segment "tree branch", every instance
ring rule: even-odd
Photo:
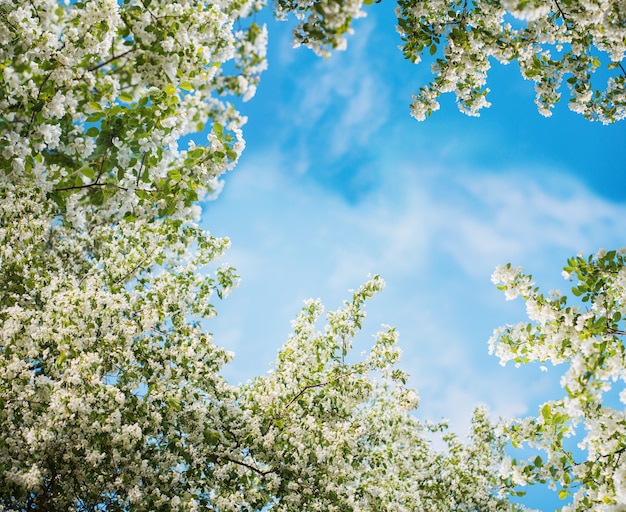
[[[300,391],[293,396],[284,408],[281,413],[271,419],[267,426],[263,432],[263,435],[266,435],[274,423],[274,421],[282,416],[296,401],[300,397],[307,391],[311,389],[322,387],[359,372],[362,368],[358,368],[350,372],[341,374],[334,378],[326,381],[315,384],[311,384],[303,387]]]
[[[337,381],[341,379],[352,375],[358,372],[358,369],[348,373],[342,374],[334,378],[327,381],[315,384],[308,385],[304,387],[289,401],[285,407],[283,412],[287,410],[295,401],[307,391],[315,388],[322,387]]]
[[[275,471],[271,469],[263,471],[256,467],[251,464],[247,463],[243,461],[237,460],[225,455],[221,455],[214,453],[210,454],[217,459],[219,459],[239,465],[247,468],[261,476],[265,476]]]
[[[88,68],[88,71],[91,72],[95,71],[107,65],[116,60],[124,57],[133,51],[134,51],[134,48],[132,48],[127,51],[119,55],[115,56],[113,56],[105,61],[95,66]]]
[[[554,0],[554,2],[559,12],[561,17],[562,17],[563,21],[566,25],[566,27],[569,22],[569,21],[558,2],[558,0]]]
[[[124,187],[110,183],[103,183],[96,182],[88,184],[70,186],[66,187],[61,187],[52,189],[57,192],[63,191],[76,190],[94,187],[104,187],[108,186],[127,191],[128,189]]]

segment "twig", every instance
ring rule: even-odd
[[[245,467],[258,474],[262,476],[265,476],[275,471],[272,469],[263,471],[252,465],[242,461],[234,459],[225,455],[221,455],[213,453],[211,455],[218,459],[220,459]]]
[[[91,72],[95,71],[105,66],[118,59],[122,58],[130,53],[135,49],[133,48],[132,48],[127,51],[119,55],[115,56],[113,56],[107,60],[97,65],[87,69],[89,70],[87,71]]]

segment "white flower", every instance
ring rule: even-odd
[[[404,405],[407,411],[411,411],[417,409],[419,405],[420,399],[418,392],[414,389],[405,390],[402,398],[406,401]]]
[[[59,148],[59,143],[62,132],[60,126],[56,125],[46,124],[42,124],[39,128],[39,132],[43,138],[47,148],[51,150]]]
[[[615,498],[617,505],[626,506],[626,465],[621,464],[616,470],[613,476],[613,483],[615,490]]]

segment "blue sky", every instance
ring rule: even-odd
[[[373,272],[387,281],[387,288],[368,305],[368,319],[356,352],[367,349],[381,323],[397,326],[404,355],[403,362],[422,398],[418,416],[431,419],[449,418],[456,432],[465,433],[474,406],[487,403],[494,416],[531,415],[542,401],[558,395],[559,367],[542,373],[538,367],[500,367],[497,359],[487,354],[487,341],[496,326],[524,320],[523,302],[507,302],[489,280],[496,265],[508,262],[525,267],[545,290],[568,287],[560,274],[566,258],[579,252],[626,245],[626,173],[624,156],[626,123],[611,126],[589,123],[560,103],[551,118],[544,118],[535,110],[533,84],[522,79],[516,66],[494,64],[489,81],[491,107],[474,119],[458,113],[452,96],[443,98],[441,110],[421,124],[409,116],[410,98],[429,77],[428,64],[412,65],[401,57],[391,2],[371,5],[367,19],[357,20],[346,50],[324,61],[305,48],[293,50],[290,39],[291,25],[267,19],[270,38],[268,65],[255,98],[240,107],[249,120],[244,130],[247,147],[238,167],[224,178],[225,187],[217,201],[204,204],[202,225],[215,234],[231,237],[232,247],[223,260],[239,269],[242,285],[218,306],[219,316],[209,324],[217,343],[237,353],[225,375],[236,383],[266,372],[290,331],[290,323],[307,297],[321,298],[328,309],[334,309]]]

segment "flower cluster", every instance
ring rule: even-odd
[[[362,307],[364,301],[382,287],[382,281],[376,276],[359,289],[343,308],[328,314],[328,324],[322,333],[315,328],[323,310],[319,301],[308,301],[293,326],[294,332],[279,354],[275,369],[266,376],[257,378],[241,390],[240,403],[255,413],[257,421],[250,452],[268,473],[275,475],[271,481],[282,498],[271,509],[278,511],[305,510],[368,511],[426,510],[433,511],[465,510],[508,511],[519,509],[499,495],[500,482],[497,470],[503,458],[504,440],[496,436],[484,409],[477,409],[472,422],[471,442],[465,444],[447,431],[443,437],[448,449],[442,452],[432,449],[428,432],[446,430],[445,424],[426,426],[408,413],[418,402],[417,391],[405,388],[406,375],[396,367],[400,355],[397,345],[397,331],[388,327],[376,336],[375,344],[364,360],[355,362],[349,355],[353,337],[359,330],[364,314]],[[381,381],[372,380],[372,371],[380,375]]]
[[[310,48],[318,55],[328,57],[331,50],[344,50],[347,46],[346,34],[352,33],[351,23],[353,19],[363,17],[367,14],[362,10],[364,0],[277,0],[275,7],[275,15],[282,20],[287,19],[288,13],[293,12],[299,23],[293,32],[294,40],[294,47],[304,45]],[[372,3],[372,0],[367,1],[364,3]]]
[[[549,116],[553,107],[561,98],[561,86],[565,80],[570,91],[569,107],[591,120],[611,123],[626,117],[626,72],[621,64],[626,50],[626,34],[623,9],[618,1],[582,2],[567,3],[518,0],[468,2],[433,0],[426,1],[400,0],[397,12],[404,55],[413,62],[419,62],[426,51],[436,58],[432,67],[434,79],[413,98],[412,115],[421,121],[440,107],[437,100],[441,93],[455,91],[459,109],[470,115],[478,115],[481,108],[488,106],[486,82],[492,59],[504,64],[517,60],[523,77],[535,83],[536,103],[541,114]],[[592,79],[597,71],[608,69],[610,76],[605,86],[594,90]]]
[[[213,316],[212,294],[224,295],[237,281],[232,269],[218,268],[212,276],[199,271],[228,247],[227,240],[210,237],[190,223],[168,220],[98,225],[87,232],[59,220],[54,203],[44,201],[45,192],[4,191],[0,197],[0,305],[0,506],[5,510],[121,510],[130,506],[135,510],[187,510],[204,501],[198,482],[212,467],[211,461],[228,456],[228,443],[205,443],[203,433],[210,429],[226,430],[233,419],[233,390],[219,377],[219,368],[230,359],[230,354],[215,346],[196,320]]]

